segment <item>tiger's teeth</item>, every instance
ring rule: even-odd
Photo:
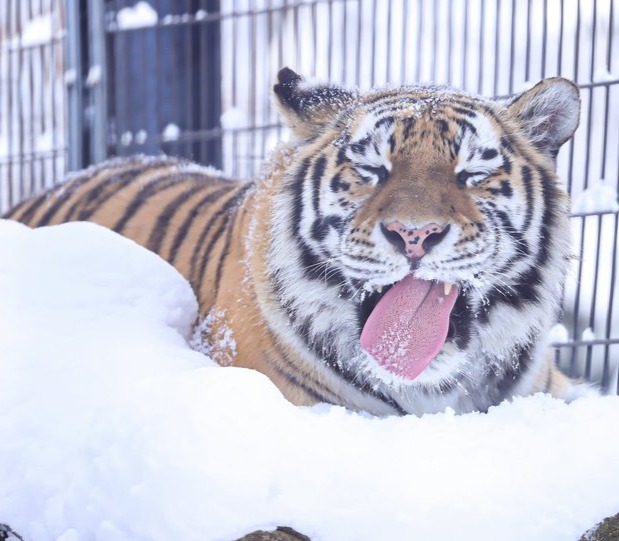
[[[376,291],[380,294],[381,294],[383,290],[383,286],[381,286],[377,288]]]
[[[444,283],[444,293],[446,296],[450,293],[452,288],[452,284],[450,283]]]

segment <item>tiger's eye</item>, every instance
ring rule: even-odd
[[[464,170],[457,173],[456,178],[457,183],[459,187],[466,187],[467,183],[467,181],[473,174],[467,171]]]

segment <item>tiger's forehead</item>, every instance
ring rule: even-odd
[[[409,131],[431,129],[433,125],[438,125],[443,136],[455,135],[464,128],[473,133],[478,133],[480,138],[495,136],[499,127],[496,120],[500,113],[497,109],[499,105],[486,99],[461,93],[446,87],[405,87],[392,91],[378,91],[361,97],[352,111],[348,112],[348,129],[353,141],[361,139],[386,126],[395,129],[399,125],[409,126]]]
[[[426,89],[394,94],[376,94],[366,97],[367,103],[361,102],[354,113],[349,115],[347,138],[351,148],[349,155],[356,162],[382,162],[386,165],[398,154],[404,153],[416,159],[424,158],[454,163],[455,174],[472,166],[489,171],[499,168],[503,163],[501,152],[501,136],[504,132],[498,120],[500,106],[482,99],[451,91],[429,93]]]

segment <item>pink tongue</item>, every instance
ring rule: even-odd
[[[411,380],[417,377],[437,355],[445,342],[449,327],[449,317],[458,295],[458,289],[454,286],[448,295],[444,295],[444,283],[416,279],[410,274],[390,289],[380,300],[368,318],[361,333],[361,345],[382,367],[396,374]]]

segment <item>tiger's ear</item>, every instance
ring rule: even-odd
[[[307,140],[317,136],[331,123],[338,113],[350,104],[357,97],[357,93],[334,85],[309,83],[291,69],[286,67],[278,72],[278,82],[273,88],[280,113],[286,123],[300,139]]]
[[[579,123],[580,111],[580,97],[578,87],[572,82],[562,77],[551,77],[543,80],[532,88],[518,95],[510,100],[507,106],[512,116],[516,118],[530,141],[542,152],[555,160],[561,146],[572,137]]]

